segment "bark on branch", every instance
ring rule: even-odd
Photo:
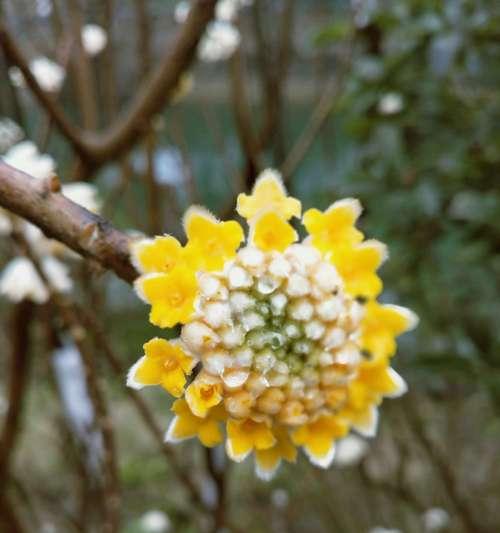
[[[124,280],[131,283],[138,275],[129,258],[129,250],[130,238],[124,233],[117,230],[107,221],[101,217],[88,211],[65,197],[59,192],[54,192],[53,182],[37,180],[0,161],[0,206],[28,220],[43,230],[46,236],[58,240],[76,252],[98,263],[105,268],[111,270]]]
[[[0,43],[8,60],[20,69],[31,91],[79,156],[87,169],[95,169],[127,152],[148,129],[151,118],[160,111],[169,101],[172,94],[176,88],[182,75],[194,58],[197,46],[209,22],[212,18],[217,0],[197,0],[193,5],[188,17],[173,45],[168,43],[161,62],[145,81],[129,107],[108,130],[100,133],[86,131],[74,126],[54,100],[40,87],[30,70],[27,62],[4,23],[0,20]]]

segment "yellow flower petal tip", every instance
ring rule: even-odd
[[[237,420],[229,419],[226,427],[227,431],[226,450],[229,457],[236,462],[241,462],[254,450],[266,450],[271,448],[276,444],[276,439],[272,431],[265,422],[257,422],[251,419]]]
[[[288,220],[293,217],[300,217],[301,213],[301,204],[299,200],[287,196],[286,190],[283,184],[281,176],[278,171],[271,169],[266,169],[258,177],[253,188],[251,196],[241,193],[237,199],[237,212],[245,219],[250,220],[264,210],[272,210],[279,214],[286,220]]]
[[[169,235],[155,237],[154,239],[143,239],[135,241],[131,244],[131,259],[133,264],[140,273],[147,273],[168,272],[181,263],[183,259],[183,250],[181,244],[173,237]]]
[[[255,451],[255,472],[258,477],[264,481],[268,481],[273,478],[283,460],[292,463],[296,462],[297,450],[290,439],[287,431],[282,427],[277,426],[273,431],[276,441],[272,447]]]
[[[196,416],[202,418],[206,417],[210,408],[217,406],[222,400],[222,386],[218,381],[209,377],[200,374],[188,387],[185,393],[185,397],[191,411]]]
[[[298,236],[293,227],[283,218],[275,212],[265,212],[260,215],[252,222],[250,234],[250,243],[260,249],[267,252],[272,251],[282,252],[297,240]]]
[[[208,447],[212,447],[221,443],[223,439],[223,435],[220,427],[220,423],[224,418],[217,407],[209,411],[206,417],[198,417],[192,413],[185,399],[179,399],[174,402],[172,409],[176,416],[172,420],[166,433],[165,438],[166,442],[176,443],[189,438],[197,437],[204,446]]]
[[[179,342],[175,341],[171,342],[158,338],[154,338],[144,345],[145,355],[130,369],[127,379],[127,385],[135,389],[139,389],[145,386],[160,385],[171,394],[176,397],[180,397],[183,393],[186,382],[186,376],[190,374],[196,363],[194,359],[184,351]]]
[[[238,248],[244,239],[244,232],[240,225],[235,221],[222,222],[217,220],[210,212],[200,207],[195,206],[188,209],[184,217],[184,227],[188,240],[186,247],[186,256],[189,263],[193,268],[211,271],[221,269],[226,261],[233,258]]]
[[[313,245],[322,251],[330,251],[339,246],[347,246],[356,244],[362,241],[364,235],[358,230],[354,226],[362,211],[361,203],[356,199],[349,198],[335,202],[327,209],[323,212],[317,209],[310,209],[304,213],[302,221],[311,237]]]
[[[182,266],[178,266],[168,273],[153,273],[144,275],[137,279],[134,285],[139,296],[145,301],[151,304],[150,320],[153,324],[163,328],[172,327],[178,323],[184,323],[188,321],[194,312],[194,302],[198,292],[198,287],[195,272]]]

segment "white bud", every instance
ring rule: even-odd
[[[320,366],[328,366],[334,363],[334,359],[333,355],[329,352],[323,350],[320,354],[318,359],[319,361]]]
[[[255,366],[260,372],[265,373],[269,372],[273,367],[276,362],[276,359],[271,350],[267,350],[259,353],[255,358]]]
[[[183,326],[181,333],[181,338],[190,350],[197,352],[203,351],[209,348],[215,347],[219,343],[219,338],[213,330],[203,323],[197,321],[193,321]]]
[[[277,372],[284,375],[288,375],[289,371],[288,365],[285,362],[281,361],[277,361],[275,364],[273,369]]]
[[[321,338],[325,330],[325,327],[320,321],[314,320],[307,323],[304,328],[307,337],[312,340],[317,340]]]
[[[321,262],[315,269],[313,275],[313,279],[316,285],[322,290],[326,292],[330,292],[334,290],[340,286],[342,282],[334,266],[330,264],[325,262]]]
[[[205,273],[200,275],[198,279],[198,283],[201,293],[207,298],[214,298],[217,294],[221,286],[220,280],[213,276]]]
[[[231,365],[231,359],[228,353],[222,350],[218,350],[207,353],[203,358],[203,368],[211,374],[217,375],[221,375],[224,371],[226,367]]]
[[[288,338],[294,339],[300,337],[301,333],[300,329],[299,328],[296,324],[291,323],[287,323],[284,328],[285,333]]]
[[[292,268],[290,264],[283,256],[279,255],[271,261],[269,265],[268,270],[273,276],[280,278],[285,278],[289,276]]]
[[[257,290],[260,294],[265,295],[271,294],[273,292],[278,288],[281,283],[281,281],[274,277],[270,276],[263,276],[258,279],[257,286]]]
[[[346,339],[346,335],[344,330],[340,328],[334,327],[327,330],[323,339],[322,342],[325,348],[329,349],[338,347],[344,343]]]
[[[231,349],[241,345],[243,342],[245,337],[245,333],[242,327],[238,326],[230,326],[219,332],[220,337],[225,347]]]
[[[229,305],[225,303],[219,302],[212,303],[205,304],[203,311],[204,315],[204,319],[211,327],[216,328],[229,324],[231,320],[231,309]]]
[[[319,382],[319,376],[317,371],[312,368],[305,368],[301,373],[303,381],[304,381],[305,385],[310,386],[317,385]]]
[[[295,269],[300,272],[305,273],[314,265],[319,261],[321,257],[319,252],[314,247],[306,245],[296,244],[289,247],[286,252],[286,256],[292,262]]]
[[[271,304],[271,310],[274,315],[278,315],[282,314],[288,302],[287,297],[282,293],[276,293],[270,298]]]
[[[354,343],[348,343],[335,353],[335,362],[340,364],[349,365],[356,365],[360,363],[361,359],[361,355],[359,350]]]
[[[309,280],[305,277],[300,275],[301,274],[293,273],[288,279],[286,291],[289,296],[295,297],[299,297],[307,295],[310,293],[311,287]]]
[[[233,367],[249,367],[252,363],[254,355],[253,350],[247,347],[241,347],[233,352]]]
[[[270,385],[274,387],[281,387],[285,385],[288,381],[288,376],[282,373],[278,373],[274,371],[276,369],[273,369],[273,371],[267,375],[268,380]]]
[[[303,298],[294,302],[289,306],[288,310],[291,317],[296,320],[303,321],[307,321],[311,319],[313,315],[314,311],[314,306],[310,303],[308,299]]]
[[[232,266],[229,271],[228,275],[228,279],[230,288],[234,289],[243,288],[247,288],[251,287],[253,283],[253,279],[251,275],[248,271],[241,267],[237,266]]]
[[[258,374],[251,374],[247,380],[245,384],[245,388],[255,396],[258,396],[265,390],[269,387],[269,383],[267,379],[263,376]]]
[[[227,388],[238,388],[244,385],[250,373],[247,371],[235,369],[236,370],[231,370],[227,371],[222,375],[222,379]]]
[[[257,313],[252,311],[248,311],[243,315],[242,320],[242,324],[244,328],[248,331],[261,327],[265,325],[265,320],[261,315]]]
[[[343,308],[342,301],[339,297],[331,297],[319,303],[316,307],[316,311],[319,317],[323,320],[327,321],[331,321],[336,319]]]
[[[242,313],[251,307],[255,304],[255,300],[249,295],[246,292],[240,291],[230,293],[230,303],[231,307],[235,313]]]
[[[264,265],[265,256],[263,252],[257,248],[249,247],[245,247],[238,252],[238,257],[242,265],[247,268],[252,272],[260,273]]]

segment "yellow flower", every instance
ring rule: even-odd
[[[241,462],[254,450],[265,450],[271,448],[276,443],[276,439],[271,430],[265,422],[257,422],[251,419],[239,420],[233,419],[229,419],[226,427],[227,431],[226,450],[229,457],[237,462]]]
[[[184,219],[184,228],[189,241],[186,247],[186,256],[194,268],[209,271],[221,269],[226,261],[233,258],[244,237],[242,228],[236,221],[220,222],[204,208],[192,207],[186,213]]]
[[[146,239],[135,241],[131,246],[131,256],[133,264],[139,271],[144,273],[161,272],[169,272],[183,261],[183,250],[181,244],[173,237],[169,235],[165,235],[150,239]]]
[[[336,440],[346,435],[348,431],[348,425],[342,420],[335,416],[321,416],[316,420],[297,428],[291,435],[292,440],[295,445],[303,447],[311,462],[323,468],[327,468],[333,460]]]
[[[278,426],[273,429],[273,433],[276,439],[276,443],[272,447],[265,449],[256,449],[255,453],[256,471],[257,476],[264,480],[268,480],[272,478],[279,467],[282,459],[291,462],[296,462],[297,450],[290,440],[287,429],[281,426]]]
[[[178,397],[182,395],[186,381],[186,375],[190,374],[196,362],[192,357],[186,354],[178,343],[174,342],[169,342],[164,339],[155,338],[144,344],[145,355],[130,369],[128,377],[128,385],[137,388],[150,385],[160,385],[172,395]]]
[[[223,439],[223,435],[220,426],[220,422],[226,419],[225,409],[220,405],[209,410],[207,416],[203,418],[195,416],[191,411],[187,403],[184,399],[179,399],[173,403],[172,410],[176,415],[168,428],[165,440],[168,442],[176,442],[197,436],[204,446],[211,447],[221,443]]]
[[[311,237],[312,243],[315,247],[322,251],[326,252],[334,250],[337,246],[351,246],[362,241],[364,235],[358,230],[354,226],[362,211],[359,201],[355,199],[345,199],[333,203],[324,213],[316,209],[310,209],[303,214],[303,223]]]
[[[371,437],[375,435],[378,421],[378,412],[377,407],[384,397],[395,398],[405,393],[407,389],[407,385],[400,375],[396,372],[385,361],[380,361],[375,364],[367,362],[360,364],[356,378],[348,385],[348,398],[346,403],[339,413],[341,417],[345,418],[355,429],[364,435]]]
[[[416,315],[401,307],[379,304],[375,299],[383,287],[377,271],[387,255],[386,246],[376,240],[366,240],[355,225],[362,208],[354,198],[336,202],[324,212],[312,208],[304,214],[303,223],[311,235],[301,242],[289,219],[301,216],[300,201],[288,197],[276,171],[267,170],[259,177],[251,195],[240,194],[236,210],[248,221],[249,234],[243,247],[244,233],[237,221],[221,222],[201,207],[190,207],[183,220],[188,242],[184,245],[167,235],[138,242],[131,247],[132,259],[142,275],[135,284],[140,296],[151,305],[150,322],[165,328],[181,322],[180,339],[170,342],[155,338],[144,346],[145,354],[128,373],[130,386],[161,385],[179,399],[173,405],[174,416],[165,438],[173,442],[197,436],[205,446],[214,446],[225,440],[226,455],[238,463],[254,451],[256,475],[270,480],[282,461],[295,462],[298,447],[302,447],[312,463],[326,468],[334,458],[335,442],[353,430],[372,437],[377,429],[378,407],[385,397],[397,397],[407,389],[404,380],[388,365],[396,350],[396,336],[416,325]],[[187,377],[196,362],[201,370],[186,388]],[[219,422],[226,421],[224,432]]]
[[[250,242],[258,248],[264,251],[277,251],[282,252],[290,245],[297,240],[297,233],[289,223],[277,213],[268,211],[261,214],[252,222],[250,237]]]
[[[185,398],[193,414],[202,418],[206,417],[209,409],[219,404],[222,400],[222,386],[217,380],[213,379],[209,376],[200,374],[187,388],[185,392]]]
[[[287,196],[286,192],[278,172],[273,170],[267,169],[261,173],[256,181],[250,196],[243,193],[239,194],[237,201],[237,212],[244,218],[248,220],[252,219],[263,210],[271,210],[282,216],[286,221],[293,217],[300,217],[301,211],[301,204],[299,200]]]
[[[367,351],[372,359],[376,361],[381,358],[389,357],[393,356],[396,350],[396,344],[395,337],[417,326],[418,318],[412,311],[403,307],[388,304],[382,305],[375,301],[369,301],[366,305],[365,316],[361,326],[361,345],[363,349]]]
[[[379,277],[375,273],[387,256],[387,250],[384,244],[375,240],[368,240],[356,246],[344,246],[335,248],[331,256],[331,261],[341,276],[344,281],[344,286],[346,291],[353,296],[362,296],[370,298],[376,297],[382,291],[382,282]]]
[[[178,323],[186,323],[194,312],[194,303],[198,290],[195,273],[184,267],[178,266],[168,273],[153,273],[142,276],[135,282],[136,289],[140,296],[152,306],[150,317],[150,322],[162,328],[172,327]]]

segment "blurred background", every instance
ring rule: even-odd
[[[103,515],[116,509],[120,520],[105,530],[135,533],[214,531],[214,512],[224,513],[224,532],[500,532],[500,356],[500,186],[500,3],[489,0],[219,0],[216,22],[207,28],[195,58],[160,111],[147,119],[137,143],[99,163],[82,158],[27,83],[11,43],[40,86],[74,126],[104,132],[133,101],[172,48],[190,9],[189,3],[166,0],[5,0],[1,1],[0,105],[0,156],[36,176],[54,168],[63,182],[93,184],[76,199],[101,213],[120,229],[152,235],[167,232],[180,237],[182,212],[193,203],[204,204],[222,218],[231,217],[236,193],[249,189],[259,171],[269,165],[280,169],[291,193],[309,207],[325,208],[340,197],[359,197],[365,209],[360,224],[365,234],[388,243],[391,258],[381,269],[386,288],[382,298],[414,309],[422,319],[416,331],[401,337],[394,365],[411,386],[405,398],[384,401],[378,436],[368,441],[353,437],[342,443],[332,468],[320,471],[301,458],[296,465],[285,464],[269,484],[255,478],[251,462],[223,466],[223,450],[216,471],[207,467],[205,451],[195,440],[164,448],[161,441],[171,415],[168,395],[149,389],[136,395],[124,386],[126,369],[139,357],[143,343],[159,332],[147,323],[148,310],[127,284],[45,241],[57,262],[53,277],[85,312],[76,323],[58,316],[46,294],[17,263],[19,248],[8,235],[0,238],[0,316],[3,341],[0,345],[0,523],[6,532],[101,532]],[[224,508],[217,504],[221,483],[225,491]],[[4,226],[20,222],[4,217]]]

